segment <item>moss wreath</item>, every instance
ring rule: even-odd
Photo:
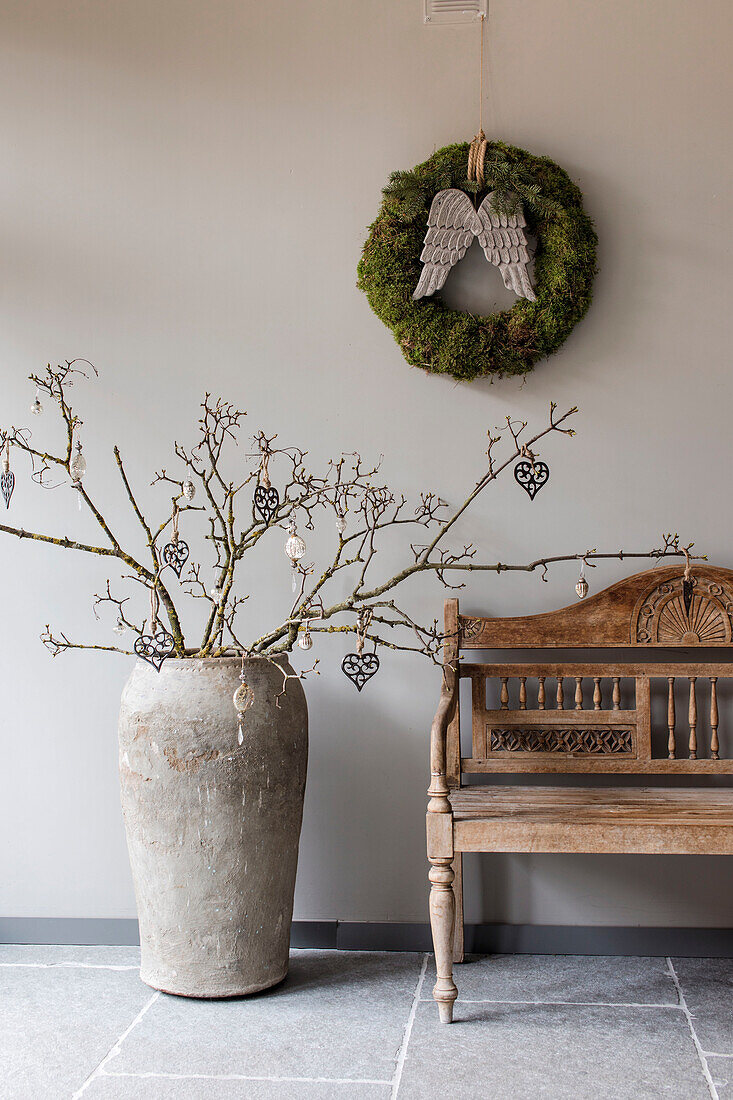
[[[379,214],[370,229],[358,268],[358,285],[366,294],[371,308],[392,331],[408,363],[434,373],[444,373],[464,381],[483,376],[526,375],[537,361],[556,351],[589,308],[596,265],[597,238],[591,220],[582,207],[582,193],[565,172],[551,160],[500,142],[490,142],[486,150],[484,186],[467,179],[468,142],[443,147],[411,172],[396,172],[390,178]],[[522,202],[529,232],[536,238],[533,281],[537,300],[518,299],[513,308],[482,317],[452,310],[438,300],[411,298],[421,273],[420,258],[430,205],[436,192],[454,186],[470,194],[493,190],[516,195]]]

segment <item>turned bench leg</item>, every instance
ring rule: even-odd
[[[464,963],[464,923],[463,900],[463,856],[462,852],[456,852],[454,858],[452,866],[454,871],[453,891],[455,902],[453,953],[453,963]]]
[[[452,1023],[453,1007],[458,992],[452,976],[454,927],[455,923],[455,899],[452,886],[454,875],[451,858],[432,857],[429,875],[431,884],[430,899],[430,917],[436,965],[437,978],[433,991],[433,996],[438,1005],[441,1023]]]

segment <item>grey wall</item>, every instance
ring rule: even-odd
[[[481,470],[486,432],[508,412],[539,422],[550,400],[581,406],[578,437],[543,447],[553,478],[533,504],[507,480],[456,534],[475,541],[484,557],[514,560],[589,548],[650,548],[664,529],[678,529],[722,565],[733,565],[730,472],[731,111],[733,84],[729,62],[733,17],[728,0],[492,0],[485,130],[561,162],[582,187],[600,236],[600,272],[592,311],[559,354],[521,381],[466,386],[411,370],[355,285],[355,263],[389,171],[421,162],[435,147],[470,137],[476,128],[476,29],[423,27],[420,0],[257,4],[244,0],[128,0],[124,3],[5,0],[0,17],[2,348],[0,422],[24,423],[32,394],[23,377],[47,361],[86,355],[102,369],[100,382],[76,394],[84,419],[90,484],[115,514],[124,507],[111,470],[110,443],[123,444],[135,481],[144,486],[174,437],[191,439],[198,398],[206,387],[248,408],[250,422],[310,448],[318,462],[343,449],[384,456],[386,475],[410,494],[431,486],[454,502]],[[123,917],[135,914],[116,788],[116,707],[129,659],[84,654],[51,660],[36,639],[47,620],[76,637],[113,638],[92,616],[90,594],[106,575],[97,561],[3,540],[0,550],[2,727],[0,912],[8,916]],[[312,757],[296,908],[299,919],[425,920],[423,820],[429,726],[439,687],[435,671],[415,659],[386,657],[379,678],[358,697],[337,668],[346,645],[318,642],[322,676],[311,681]],[[723,860],[521,857],[470,861],[468,919],[523,922],[712,925],[730,923],[733,893]],[[506,614],[554,608],[572,599],[577,570],[563,566],[543,585],[538,576],[476,580],[461,594],[465,608]],[[20,478],[11,514],[18,523],[91,537],[93,528],[68,489],[45,495]],[[251,585],[253,626],[287,607],[288,568],[277,541]],[[439,616],[443,593],[428,582],[405,593],[414,611]],[[591,573],[595,589],[629,571],[618,563]]]

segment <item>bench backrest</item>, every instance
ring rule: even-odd
[[[472,683],[472,756],[461,759],[459,709],[448,727],[447,764],[449,784],[458,786],[462,772],[499,773],[733,773],[733,759],[722,759],[719,694],[726,681],[733,681],[733,570],[701,565],[693,567],[691,585],[683,585],[683,569],[678,565],[651,569],[630,577],[585,600],[555,612],[512,618],[462,616],[456,598],[445,601],[446,661]],[[548,653],[543,660],[493,664],[463,663],[460,651],[501,650],[606,649],[619,651],[603,662],[557,661]],[[702,661],[700,650],[721,649],[720,659]],[[652,705],[662,740],[652,738]],[[660,650],[684,650],[666,660]]]

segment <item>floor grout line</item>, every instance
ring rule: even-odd
[[[72,1095],[72,1100],[78,1100],[94,1080],[105,1075],[105,1065],[120,1052],[122,1044],[144,1016],[149,1009],[161,995],[157,990],[149,999],[137,1015],[108,1051],[105,1056],[77,1091]]]
[[[722,1053],[707,1051],[703,1051],[705,1058],[712,1058],[733,1059],[733,1053]]]
[[[693,1017],[687,1005],[682,987],[670,957],[667,957],[667,962],[669,973],[675,985],[678,994],[680,1006],[685,1014],[690,1032],[710,1095],[712,1100],[719,1100],[719,1096],[708,1065],[706,1056],[700,1043],[694,1027]]]
[[[605,1007],[616,1008],[643,1008],[683,1010],[681,1004],[640,1002],[635,1003],[583,1001],[572,1001],[516,1000],[483,998],[471,999],[459,997],[454,1004],[495,1004],[549,1006]],[[421,998],[421,1003],[431,1003],[431,998]]]
[[[44,969],[65,968],[122,971],[139,971],[139,965],[93,964],[87,963],[63,961],[65,962],[47,963],[0,963],[0,968],[27,968]]]
[[[232,1073],[209,1074],[201,1073],[182,1073],[147,1071],[142,1072],[124,1071],[106,1071],[101,1075],[108,1078],[141,1079],[196,1080],[209,1080],[296,1083],[317,1083],[359,1085],[390,1085],[392,1081],[383,1079],[337,1078],[322,1077],[249,1075]]]
[[[391,1100],[396,1100],[400,1086],[410,1039],[418,1006],[421,1000],[421,993],[425,978],[430,953],[425,953],[414,994],[398,1055],[392,1082]]]

